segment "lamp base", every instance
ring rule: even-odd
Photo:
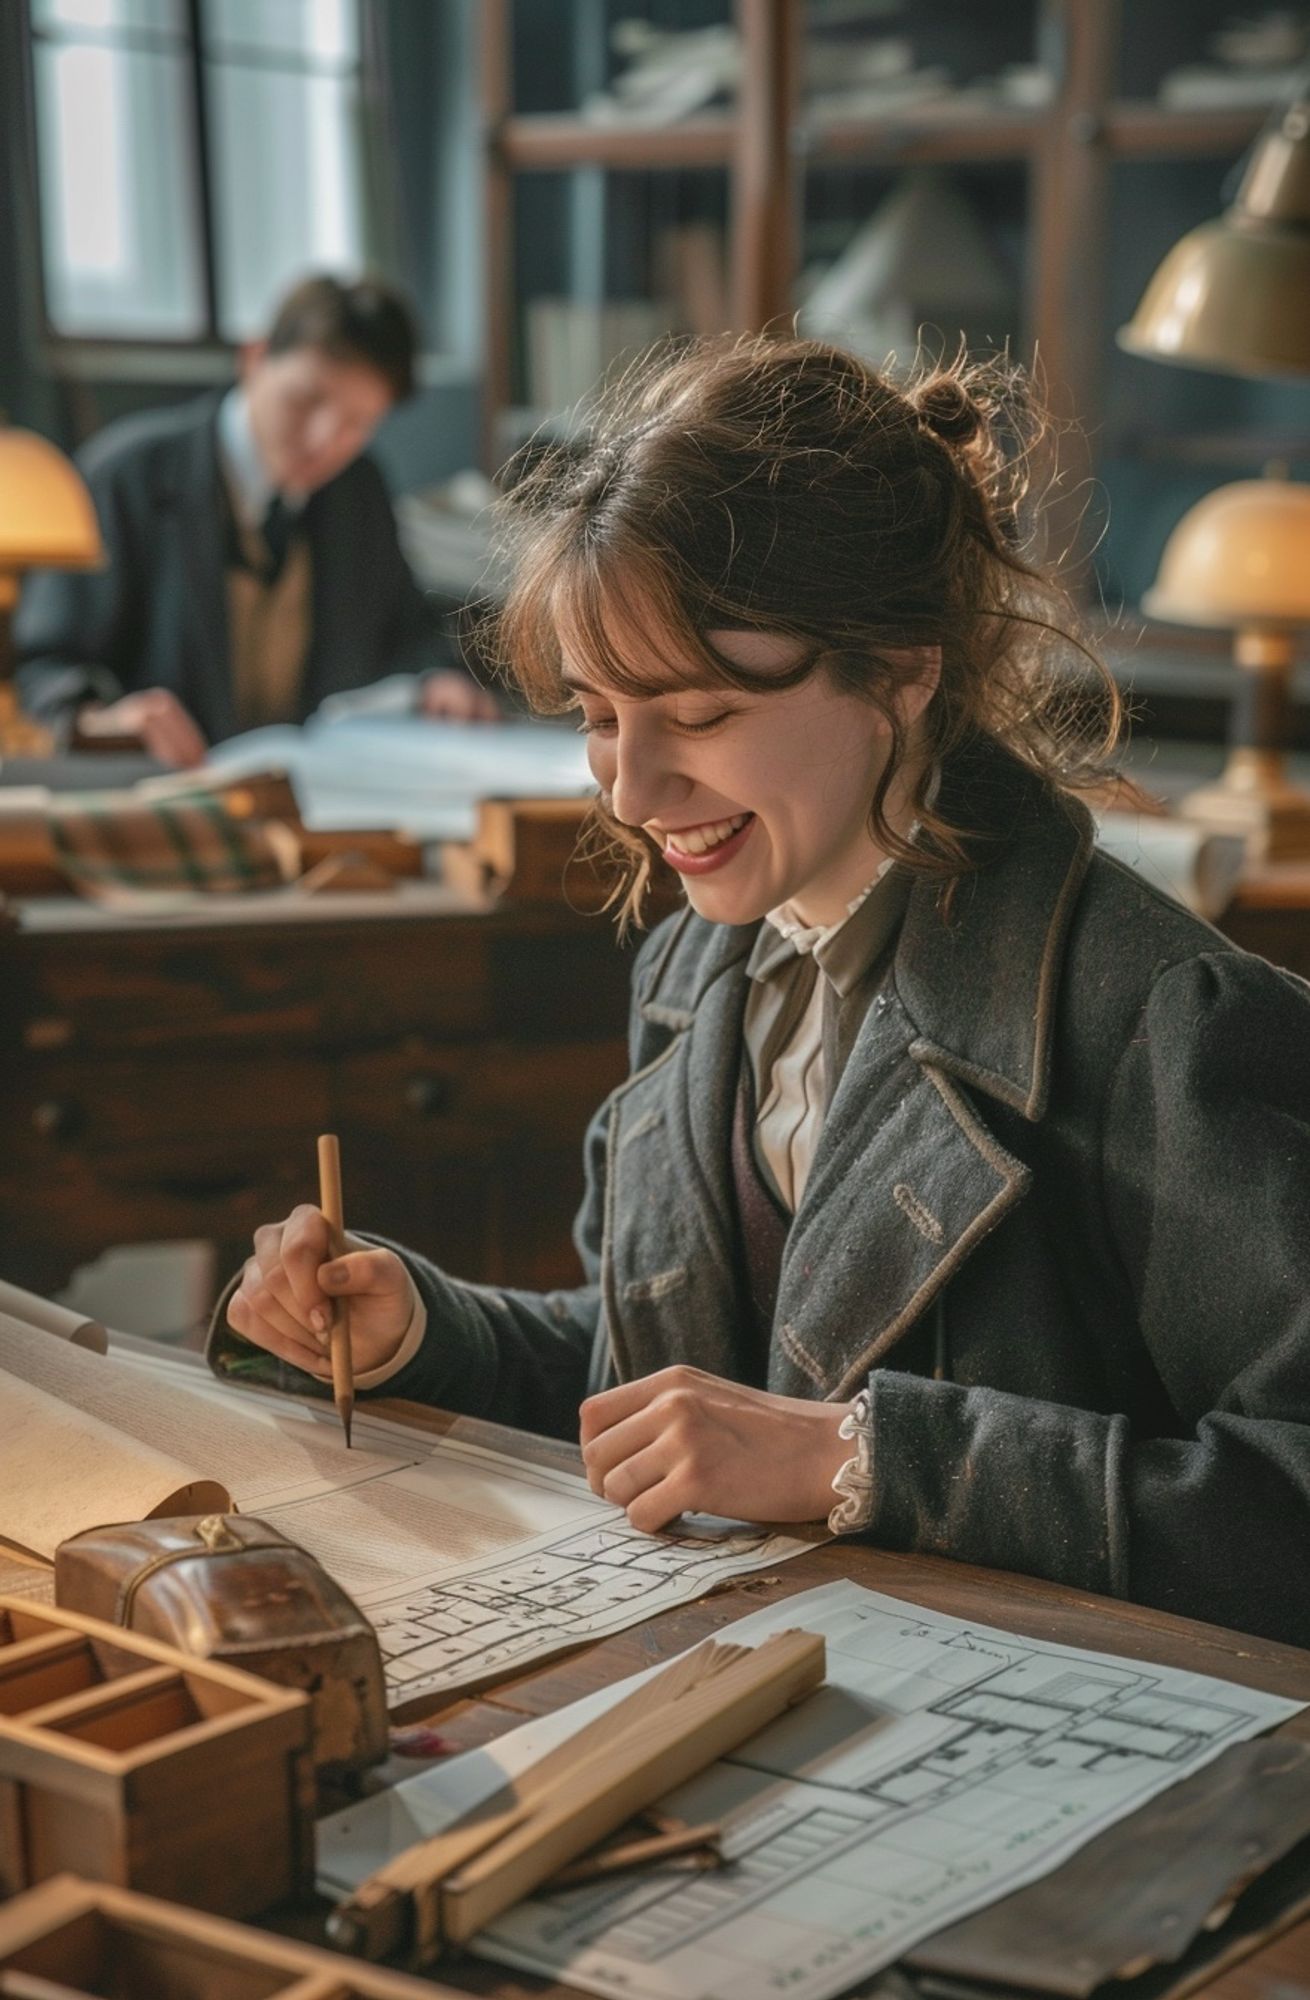
[[[12,682],[0,678],[0,758],[49,758],[55,753],[55,740],[52,733],[26,716],[21,709]]]
[[[1235,835],[1246,840],[1248,857],[1253,861],[1276,862],[1310,859],[1310,793],[1287,782],[1281,754],[1252,748],[1233,749],[1220,780],[1189,793],[1179,802],[1179,815],[1214,832]]]

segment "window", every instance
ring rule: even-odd
[[[46,313],[52,332],[65,337],[173,342],[241,339],[261,329],[280,290],[307,269],[354,269],[368,261],[365,189],[364,61],[358,0],[31,0],[34,100]]]

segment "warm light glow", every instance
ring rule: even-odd
[[[1142,600],[1149,616],[1186,625],[1229,627],[1256,625],[1288,628],[1310,623],[1310,486],[1273,478],[1235,482],[1208,495],[1185,514],[1166,542],[1155,586]]]
[[[105,560],[95,509],[86,487],[72,463],[48,441],[26,430],[0,428],[0,571],[16,572],[34,567],[92,568]]]

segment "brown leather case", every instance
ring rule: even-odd
[[[314,1761],[320,1777],[341,1778],[382,1760],[388,1747],[385,1687],[377,1635],[361,1611],[309,1553],[254,1516],[209,1514],[100,1527],[64,1541],[55,1552],[56,1604],[154,1637],[195,1655],[222,1661],[309,1694],[312,1704]]]

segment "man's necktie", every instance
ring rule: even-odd
[[[266,509],[260,528],[260,535],[267,553],[265,580],[271,583],[277,581],[285,564],[295,523],[295,515],[280,495],[275,494]]]

